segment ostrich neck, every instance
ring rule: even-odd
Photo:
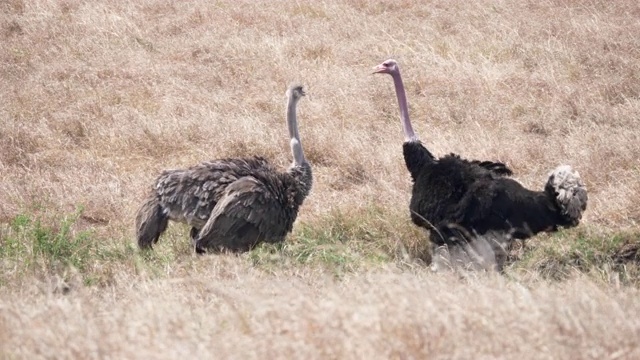
[[[401,76],[399,72],[391,74],[393,78],[397,97],[400,110],[401,120],[404,135],[405,139],[405,142],[414,142],[419,140],[413,130],[409,117],[407,101],[404,87],[403,82]]]
[[[313,176],[311,166],[306,162],[301,165],[297,166],[295,164],[288,168],[288,173],[293,179],[296,183],[295,202],[299,205],[301,205],[310,192],[313,185]]]
[[[301,166],[305,161],[302,146],[299,135],[297,123],[296,112],[297,101],[290,96],[288,101],[287,112],[287,121],[290,138],[290,145],[292,153],[294,160],[294,165]]]

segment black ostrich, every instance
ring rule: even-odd
[[[390,59],[375,67],[374,73],[390,74],[394,81],[405,139],[403,150],[405,162],[414,183],[410,205],[411,219],[416,225],[427,229],[430,233],[430,239],[434,247],[458,245],[485,235],[494,237],[499,234],[509,238],[526,239],[540,232],[556,232],[559,227],[573,227],[578,225],[587,203],[587,191],[579,175],[567,165],[560,166],[551,172],[543,191],[531,191],[509,177],[513,172],[502,163],[487,161],[469,161],[452,154],[437,158],[422,144],[413,131],[409,117],[406,96],[398,64],[395,60]]]

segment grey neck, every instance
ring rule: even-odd
[[[290,145],[294,161],[294,166],[301,166],[305,161],[303,150],[298,130],[297,119],[296,114],[297,104],[297,100],[293,98],[293,95],[290,95],[288,100],[287,111],[287,121],[290,139]]]

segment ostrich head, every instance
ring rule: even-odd
[[[555,201],[561,212],[561,216],[565,223],[559,225],[570,227],[576,226],[581,219],[583,213],[586,209],[588,197],[586,187],[578,172],[573,170],[570,165],[561,165],[551,172],[545,187],[545,192]]]
[[[303,85],[296,83],[292,83],[288,88],[286,92],[286,94],[287,98],[291,97],[291,99],[297,102],[298,101],[304,96],[306,95]]]
[[[388,59],[374,68],[374,74],[379,73],[394,75],[397,75],[399,72],[399,67],[397,63],[394,59]]]

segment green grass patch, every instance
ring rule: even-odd
[[[78,223],[84,209],[80,206],[74,213],[62,215],[53,219],[45,217],[37,212],[19,214],[5,224],[0,224],[0,285],[5,285],[29,276],[44,278],[54,276],[65,278],[72,275],[79,276],[84,285],[105,285],[112,282],[116,273],[123,271],[151,276],[161,276],[166,273],[166,267],[176,263],[176,258],[190,250],[178,246],[174,230],[169,232],[165,238],[174,239],[170,246],[154,251],[140,252],[133,242],[122,238],[115,239],[99,237],[94,229],[83,227]]]
[[[145,278],[158,278],[183,274],[207,263],[199,261],[203,257],[195,256],[189,240],[188,227],[173,223],[151,251],[140,251],[131,237],[129,229],[123,229],[123,233],[107,238],[96,235],[99,231],[81,222],[82,207],[76,211],[53,219],[27,212],[16,216],[7,223],[0,225],[0,286],[12,283],[19,284],[23,279],[35,276],[36,278],[78,276],[85,286],[104,286],[113,283],[119,275],[128,274]],[[238,257],[239,261],[247,261],[249,266],[272,272],[290,271],[299,268],[319,268],[337,276],[392,264],[419,263],[428,266],[430,258],[428,236],[420,229],[413,225],[404,213],[395,213],[374,205],[348,210],[335,210],[320,218],[297,223],[294,231],[285,242],[277,244],[262,244],[247,254]],[[579,272],[605,282],[639,285],[640,268],[639,263],[640,233],[607,234],[587,228],[579,228],[548,235],[542,234],[528,241],[526,249],[517,251],[516,260],[507,267],[507,272],[529,274],[536,278],[560,281],[567,279]]]
[[[0,231],[0,258],[15,265],[21,265],[25,270],[40,265],[50,268],[61,265],[72,266],[81,271],[85,271],[91,262],[97,247],[90,230],[84,231],[73,231],[72,228],[82,210],[80,208],[76,213],[62,217],[56,225],[46,225],[40,218],[24,214],[18,215],[6,226]]]
[[[259,246],[251,252],[250,257],[254,265],[270,269],[286,264],[288,266],[323,266],[338,275],[401,260],[403,254],[411,253],[408,255],[415,258],[424,257],[426,249],[426,236],[400,214],[392,214],[378,206],[369,206],[352,211],[334,210],[326,216],[310,222],[298,224],[293,234],[282,244],[266,244]]]
[[[512,265],[514,270],[532,272],[546,279],[560,281],[567,279],[577,272],[587,274],[599,280],[606,282],[618,282],[622,284],[640,285],[640,234],[636,233],[628,233],[606,234],[590,232],[587,228],[573,231],[565,231],[544,237],[540,237],[533,246],[529,246],[520,259]]]

